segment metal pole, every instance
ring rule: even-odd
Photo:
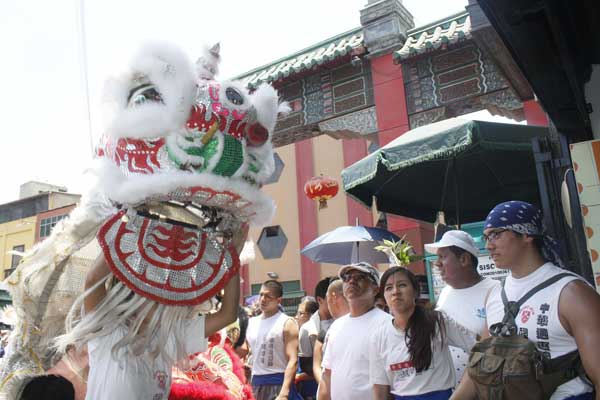
[[[447,165],[444,177],[444,181],[442,190],[442,194],[441,203],[438,211],[444,211],[444,207],[447,188],[448,183],[448,179],[453,160],[450,160]]]
[[[82,88],[84,93],[83,100],[87,119],[90,142],[90,150],[93,157],[94,155],[94,143],[91,120],[91,116],[89,88],[88,68],[87,63],[87,49],[85,25],[85,0],[80,0],[76,3],[78,4],[77,22],[78,34],[80,67]]]
[[[460,188],[456,163],[456,159],[454,158],[453,157],[452,162],[453,169],[455,184],[455,196],[456,218],[456,224],[459,230],[460,228]]]

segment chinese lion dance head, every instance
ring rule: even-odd
[[[272,201],[259,190],[274,169],[273,149],[270,140],[279,109],[277,93],[269,86],[263,86],[251,94],[238,82],[220,82],[212,79],[219,59],[218,46],[211,48],[194,66],[177,50],[154,45],[144,48],[135,58],[129,71],[111,82],[109,100],[114,115],[97,151],[100,161],[99,174],[102,190],[113,203],[125,205],[101,228],[98,238],[114,274],[131,289],[162,304],[191,305],[201,303],[222,287],[222,283],[237,267],[237,254],[229,243],[232,233],[248,222],[263,224],[269,220],[274,209]]]
[[[50,368],[71,344],[81,344],[106,333],[125,318],[135,316],[130,333],[120,342],[120,346],[132,349],[146,349],[153,357],[159,353],[169,335],[175,335],[176,344],[182,342],[177,336],[180,324],[222,288],[239,267],[239,256],[231,238],[246,225],[265,225],[274,213],[274,203],[259,189],[274,171],[274,163],[271,139],[278,113],[288,111],[287,106],[279,103],[276,91],[265,84],[251,94],[240,82],[214,80],[220,58],[218,44],[209,49],[194,64],[174,46],[154,43],[141,48],[124,72],[109,81],[105,98],[110,117],[96,151],[92,189],[68,218],[58,224],[50,237],[26,255],[16,271],[7,280],[19,320],[12,337],[12,355],[3,361],[0,372],[0,390],[21,371],[39,373]],[[107,295],[93,318],[79,315],[84,296],[83,282],[88,265],[82,265],[76,255],[96,238],[112,273],[100,283],[107,287]],[[152,334],[161,340],[150,346],[151,335],[135,335],[142,320],[150,320]]]

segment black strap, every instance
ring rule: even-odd
[[[568,272],[564,272],[556,275],[539,284],[530,290],[517,301],[508,301],[504,288],[504,285],[502,286],[501,295],[504,307],[505,315],[501,324],[513,327],[516,333],[516,324],[515,320],[520,310],[520,307],[530,298],[535,294],[545,288],[553,284],[563,278],[569,276],[577,277],[577,275]]]
[[[593,387],[593,385],[587,376],[583,367],[578,350],[573,351],[553,359],[547,359],[543,360],[544,372],[540,378],[538,379],[545,393],[549,396],[554,393],[557,387],[577,377],[579,377],[587,384]]]

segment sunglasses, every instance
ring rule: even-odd
[[[495,242],[500,236],[503,232],[508,231],[508,229],[499,229],[488,233],[487,235],[483,233],[482,237],[485,242]]]
[[[373,280],[370,275],[363,273],[348,273],[341,276],[342,281],[346,283],[350,281],[353,277],[356,281],[360,281],[369,280],[373,281]]]

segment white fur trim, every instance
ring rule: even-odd
[[[39,370],[31,360],[28,365],[29,369],[24,368],[15,372],[5,384],[0,389],[0,393],[3,393],[5,397],[0,397],[1,399],[10,400],[21,400],[23,391],[26,385],[30,383],[35,378],[44,374],[44,371]]]
[[[254,107],[256,108],[258,121],[272,134],[276,123],[278,107],[279,109],[277,92],[272,86],[262,83],[252,95]]]
[[[195,166],[204,166],[204,158],[200,156],[196,156],[192,155],[186,153],[183,149],[190,147],[190,143],[186,141],[182,135],[178,134],[172,134],[165,137],[168,148],[168,152],[174,152],[177,159],[185,162]]]
[[[278,114],[280,114],[283,116],[285,116],[291,112],[291,108],[289,105],[289,103],[284,101],[279,104],[278,110]]]
[[[271,176],[275,170],[274,155],[272,143],[269,141],[262,146],[258,147],[246,147],[247,153],[255,156],[260,167],[259,172],[255,174],[248,171],[248,175],[253,176],[255,180],[259,182],[263,182]]]
[[[107,160],[100,162],[97,171],[98,176],[102,178],[100,184],[104,193],[112,200],[127,205],[135,205],[150,197],[168,193],[176,189],[200,186],[208,187],[214,190],[221,191],[227,190],[237,194],[252,202],[252,207],[257,214],[250,221],[253,226],[264,226],[270,222],[274,213],[275,207],[273,200],[257,188],[244,181],[215,175],[207,173],[193,173],[184,171],[172,170],[167,173],[146,175],[124,176],[119,169]]]
[[[240,261],[240,265],[248,264],[253,261],[255,260],[255,255],[254,242],[251,240],[247,240],[244,244],[244,246],[239,256]]]
[[[143,47],[136,55],[130,65],[130,71],[119,78],[110,81],[106,88],[106,99],[113,107],[114,115],[107,127],[107,134],[113,137],[146,138],[160,136],[168,132],[181,128],[186,122],[190,112],[196,86],[196,75],[193,66],[185,54],[176,47],[162,43],[150,43]],[[134,84],[133,78],[138,74],[145,75],[161,94],[164,104],[156,103],[142,104],[133,108],[127,108],[127,97]]]

